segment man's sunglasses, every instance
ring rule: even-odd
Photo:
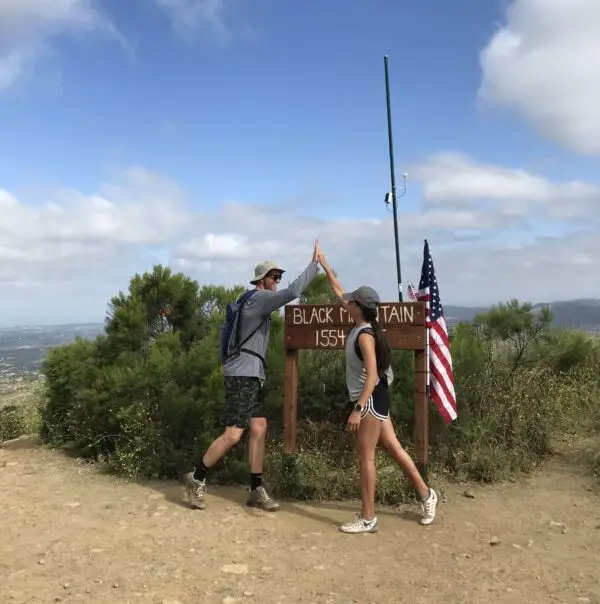
[[[280,273],[271,273],[267,274],[267,277],[278,283],[280,282],[282,278],[282,274]]]

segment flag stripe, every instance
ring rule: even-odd
[[[440,390],[437,387],[437,381],[433,375],[431,381],[432,387],[431,398],[437,406],[442,417],[446,423],[451,423],[457,416],[456,412],[447,398],[439,395]]]
[[[439,394],[439,400],[443,405],[447,413],[455,419],[456,414],[451,402],[454,397],[454,389],[452,384],[448,384],[448,374],[444,371],[439,371],[439,367],[435,360],[432,362],[432,384],[435,379],[436,386],[432,391]]]
[[[454,389],[453,382],[453,378],[450,377],[453,371],[452,365],[452,361],[449,355],[449,351],[445,344],[444,338],[438,331],[438,327],[434,325],[431,328],[430,338],[436,340],[437,349],[441,355],[438,361],[449,381],[449,388]]]

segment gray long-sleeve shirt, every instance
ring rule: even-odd
[[[258,290],[244,306],[241,311],[240,319],[241,323],[240,336],[241,342],[262,323],[258,330],[242,347],[257,353],[265,358],[268,350],[270,333],[271,313],[277,310],[300,296],[317,275],[319,270],[317,262],[311,262],[307,267],[287,288],[274,292],[270,290]],[[264,380],[264,367],[260,359],[242,351],[239,355],[226,360],[223,369],[225,376],[242,377],[257,377]]]

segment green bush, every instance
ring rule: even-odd
[[[44,398],[46,403],[43,408],[40,435],[44,441],[55,444],[75,439],[75,427],[71,415],[78,412],[82,394],[97,383],[101,374],[101,368],[96,355],[100,341],[92,342],[78,338],[75,342],[69,345],[55,348],[50,350],[44,365],[45,387]],[[101,431],[104,426],[97,426],[96,430]]]
[[[51,350],[44,364],[45,386],[40,434],[47,443],[68,446],[75,454],[104,461],[115,473],[131,476],[175,478],[189,468],[219,432],[224,387],[218,360],[218,335],[226,304],[244,289],[201,286],[183,275],[157,265],[152,272],[133,277],[127,293],[121,292],[111,300],[104,334],[93,341],[81,341]],[[585,335],[552,330],[550,314],[513,300],[453,329],[451,335],[459,418],[450,428],[443,425],[436,410],[431,411],[431,469],[435,474],[462,479],[492,481],[529,470],[551,453],[556,434],[592,432],[600,410],[599,349],[596,340]],[[352,440],[344,431],[348,411],[343,351],[301,351],[299,371],[299,451],[293,455],[285,452],[281,443],[284,378],[283,320],[274,314],[267,366],[267,407],[270,423],[266,477],[279,495],[307,499],[359,497],[358,469]],[[392,416],[398,433],[410,451],[414,417],[413,364],[411,352],[396,351],[392,357],[396,378],[393,385]],[[411,489],[390,459],[383,452],[377,456],[379,475],[377,500],[397,503],[412,496]],[[236,482],[248,480],[245,440],[220,463],[215,481]],[[321,276],[303,295],[301,302],[325,302],[331,298]]]

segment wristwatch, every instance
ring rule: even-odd
[[[359,402],[357,402],[354,407],[354,412],[362,413],[362,407]]]

